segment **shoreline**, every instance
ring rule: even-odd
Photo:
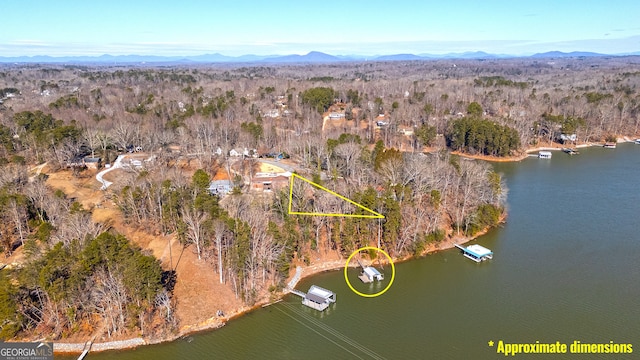
[[[90,345],[91,352],[118,351],[134,349],[141,346],[153,345],[175,341],[197,333],[212,331],[225,326],[227,322],[231,321],[261,308],[267,307],[283,300],[301,280],[326,272],[339,270],[343,268],[347,259],[342,259],[325,262],[321,262],[310,266],[296,268],[296,273],[288,279],[287,286],[275,296],[271,296],[261,299],[251,306],[246,306],[222,318],[213,317],[196,324],[182,326],[177,334],[158,339],[139,337],[129,339],[106,342],[95,342]],[[420,259],[434,253],[454,248],[454,244],[463,244],[475,240],[496,227],[485,228],[472,237],[458,236],[453,236],[438,243],[430,243],[423,253],[417,256],[411,255],[393,259],[394,264]],[[80,354],[86,349],[87,343],[75,343],[53,342],[54,354],[67,356]],[[502,215],[497,227],[504,223],[508,216]]]
[[[259,300],[251,306],[246,306],[222,318],[213,317],[196,324],[183,325],[177,334],[156,339],[139,337],[117,341],[92,343],[90,349],[95,352],[119,350],[129,350],[145,345],[152,345],[174,341],[196,333],[215,330],[224,326],[230,321],[259,309],[281,301],[301,280],[325,272],[338,270],[344,267],[346,259],[340,259],[326,262],[322,262],[309,266],[296,268],[296,273],[288,278],[287,287],[274,296],[267,296]],[[409,255],[402,258],[393,258],[395,264],[407,261],[419,259],[433,253],[450,249],[456,244],[463,244],[475,240],[496,227],[491,227],[483,230],[471,237],[453,236],[439,243],[430,243],[423,253],[417,256]],[[455,152],[451,153],[467,158],[483,160],[491,162],[518,162],[527,158],[533,153],[540,151],[561,151],[563,146],[541,146],[527,149],[519,156],[501,158],[479,155],[472,155]],[[54,342],[54,354],[63,355],[81,354],[88,342],[82,343],[60,343]],[[573,146],[577,148],[596,147],[604,145],[600,143],[584,143]],[[617,138],[617,143],[634,142],[634,137],[625,136]],[[508,215],[504,214],[499,221],[498,226],[506,221]]]
[[[482,160],[490,162],[518,162],[527,158],[538,151],[562,151],[562,149],[570,146],[563,146],[562,144],[550,143],[548,144],[525,149],[522,154],[514,156],[504,157],[499,157],[483,155],[473,155],[457,151],[450,152],[454,154],[464,158],[471,159]],[[604,147],[604,142],[587,142],[573,145],[574,148],[601,147]],[[634,143],[637,137],[631,136],[622,136],[617,138],[616,144],[627,143]]]

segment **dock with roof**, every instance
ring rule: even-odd
[[[289,290],[294,294],[303,298],[302,303],[304,305],[312,308],[319,311],[323,311],[336,301],[336,294],[333,292],[315,285],[312,285],[309,290],[306,294],[304,292],[297,290],[293,289]]]
[[[491,250],[479,245],[475,244],[469,246],[465,248],[455,243],[455,247],[461,250],[464,256],[476,262],[481,262],[487,260],[492,259],[493,253]]]
[[[380,281],[384,280],[384,275],[378,270],[372,266],[367,266],[362,263],[360,259],[356,259],[357,263],[362,269],[362,271],[358,277],[363,283],[370,283],[376,281]]]

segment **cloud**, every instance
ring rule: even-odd
[[[43,40],[27,39],[15,39],[17,40],[12,40],[7,42],[6,46],[25,47],[42,47],[44,48],[53,46],[53,44],[49,42],[41,41]]]

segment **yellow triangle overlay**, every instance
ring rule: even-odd
[[[292,172],[290,179],[289,203],[288,208],[288,214],[293,215],[322,216],[344,217],[361,218],[385,218],[384,216],[368,208],[345,197],[337,193]],[[354,205],[359,208],[371,214],[352,214],[330,213],[296,212],[292,211],[292,206],[293,188],[294,178],[298,178],[319,189],[329,193]]]

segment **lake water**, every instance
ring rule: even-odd
[[[474,241],[494,251],[494,260],[478,264],[467,259],[454,249],[396,265],[395,283],[384,295],[374,298],[363,298],[353,293],[346,285],[342,271],[324,273],[302,281],[297,287],[305,292],[312,283],[337,292],[337,303],[323,313],[302,306],[298,297],[288,296],[281,302],[234,320],[221,329],[191,336],[174,342],[127,351],[90,354],[89,359],[339,359],[496,359],[505,356],[496,352],[498,341],[509,343],[564,343],[569,346],[576,340],[582,343],[632,343],[635,355],[610,354],[545,355],[549,358],[615,359],[635,358],[640,352],[640,152],[640,145],[622,144],[616,149],[588,148],[575,157],[555,151],[551,160],[530,158],[518,163],[495,164],[496,171],[503,173],[510,191],[508,199],[509,217],[505,225]],[[372,285],[371,293],[384,284],[357,285],[362,290]],[[544,355],[518,355],[527,358],[540,358]],[[356,286],[355,271],[350,278]],[[391,269],[385,269],[387,280]]]

